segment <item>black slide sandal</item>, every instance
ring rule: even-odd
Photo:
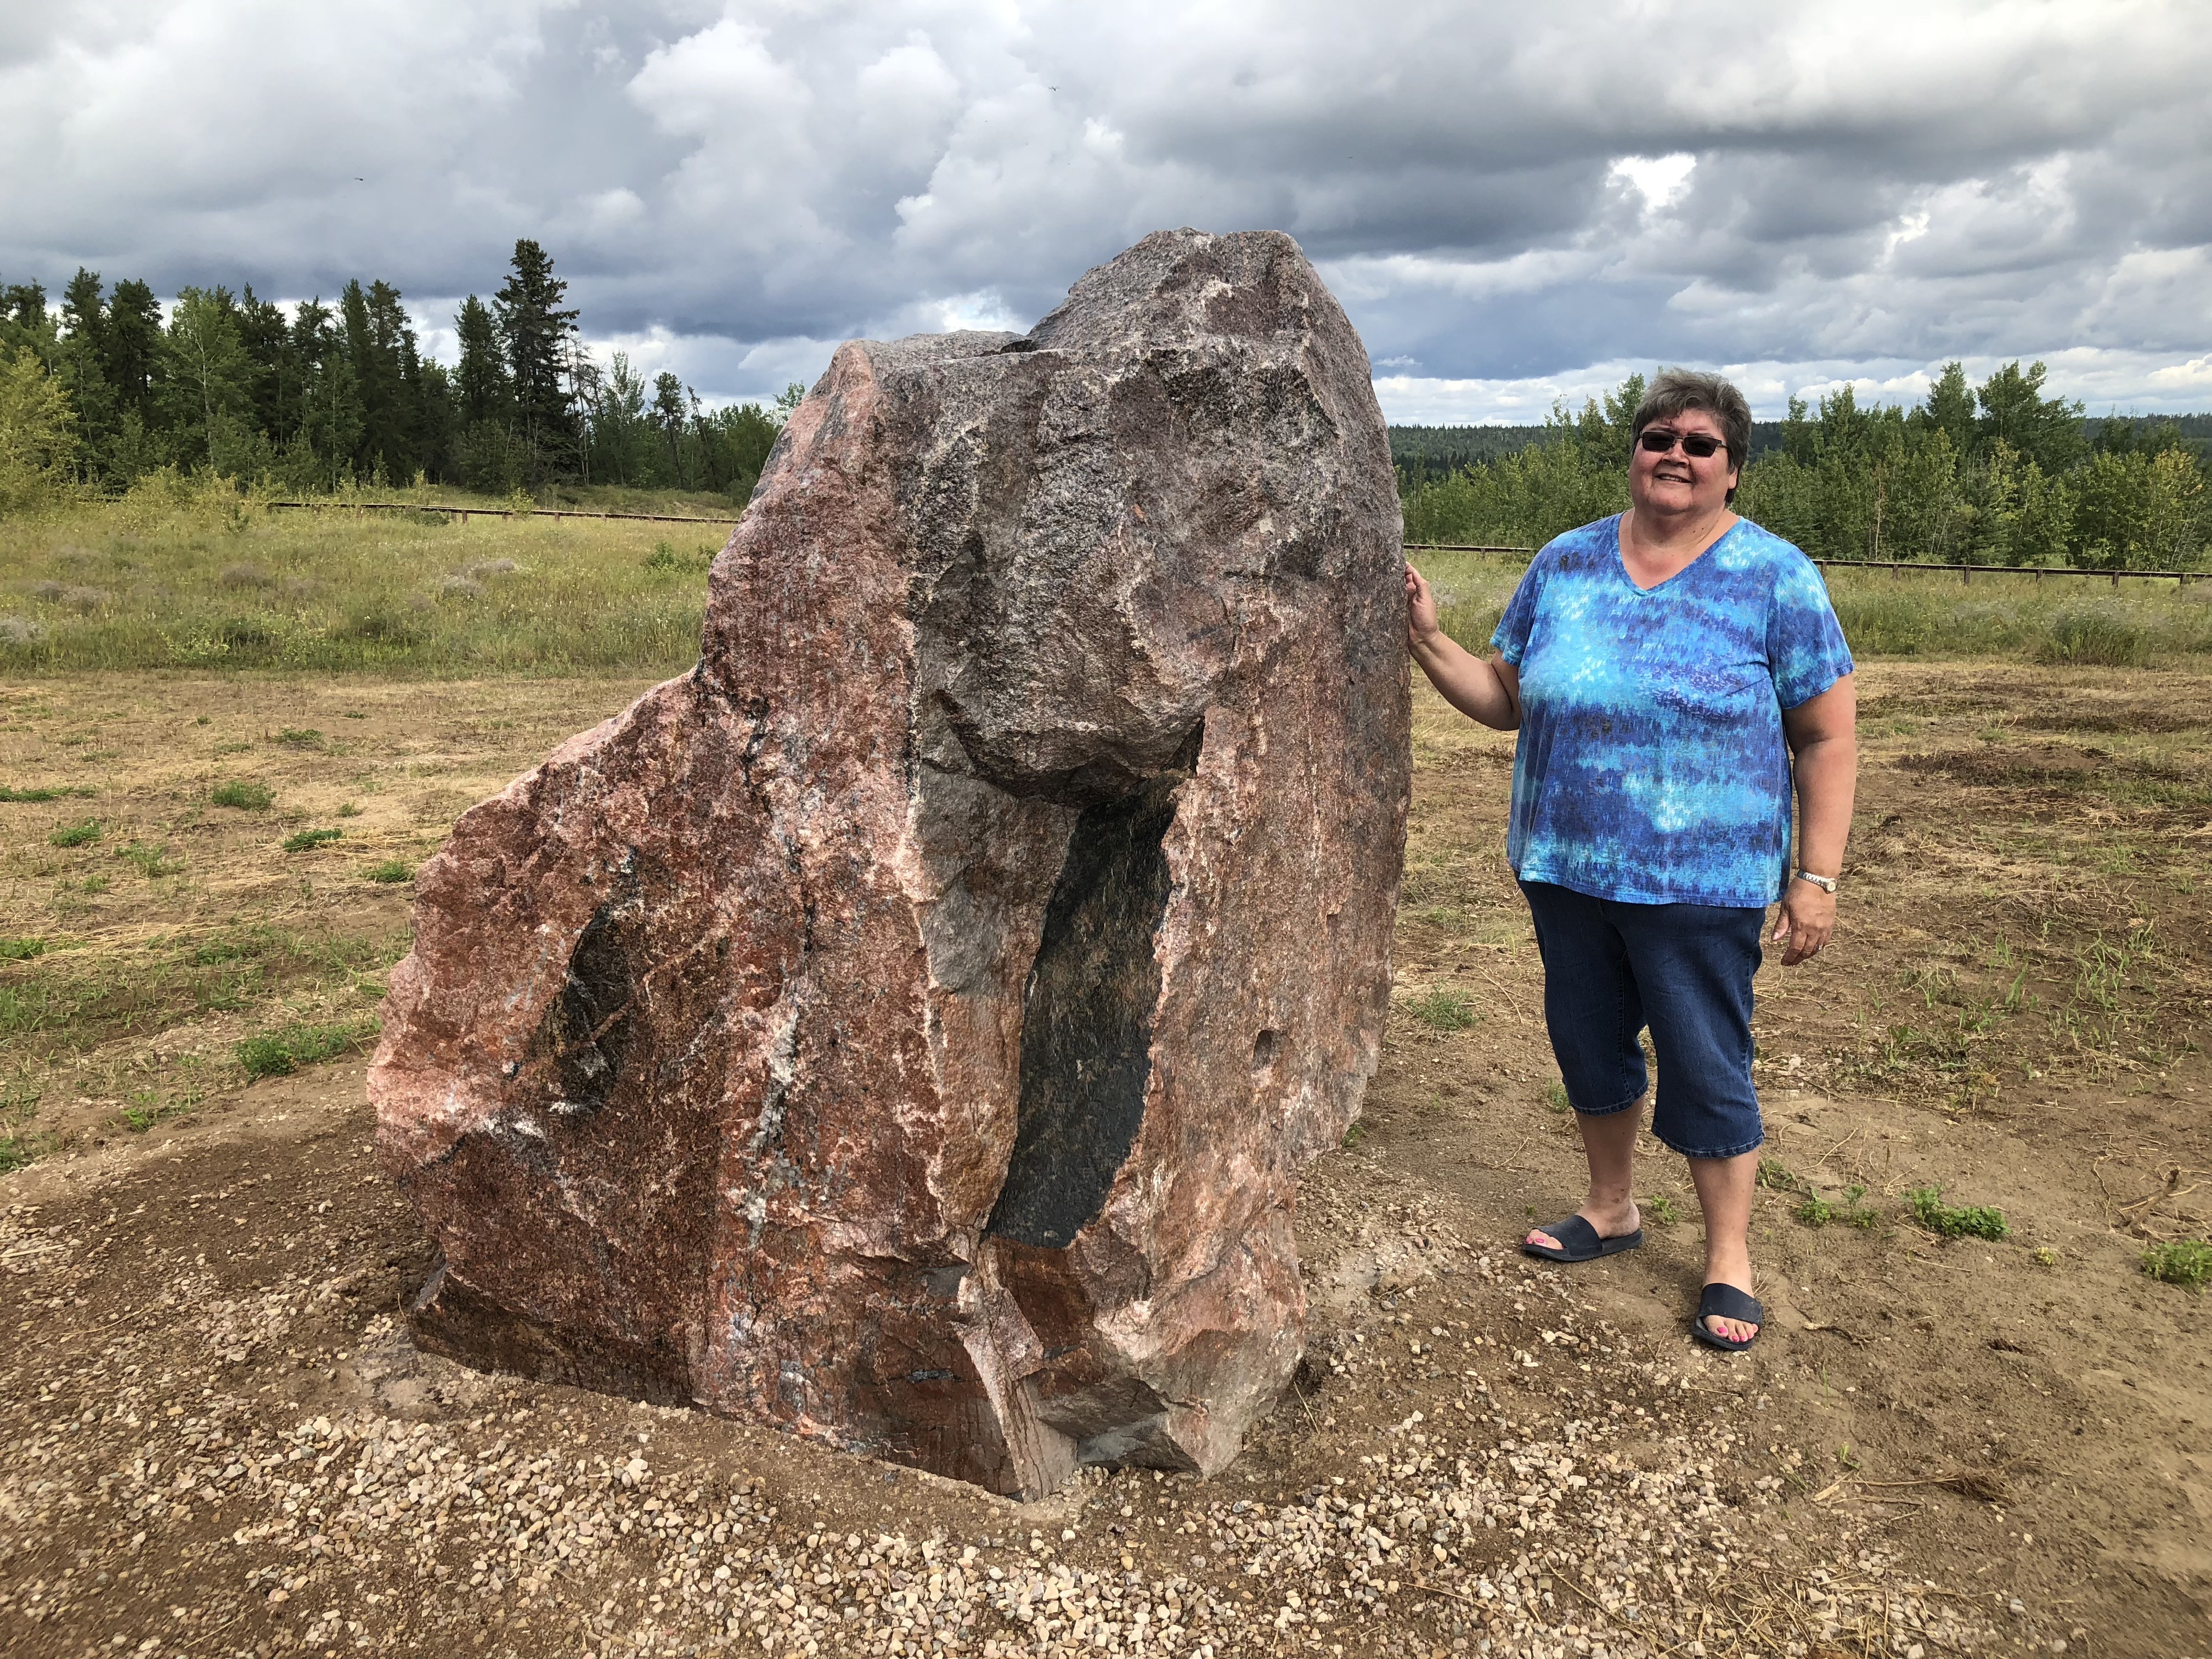
[[[1758,1335],[1737,1342],[1715,1333],[1704,1323],[1707,1316],[1757,1324],[1763,1328],[1765,1322],[1762,1304],[1747,1293],[1734,1286],[1717,1282],[1705,1285],[1691,1328],[1692,1335],[1707,1346],[1726,1352],[1741,1352],[1751,1347]]]
[[[1577,1214],[1558,1223],[1530,1230],[1543,1232],[1559,1241],[1561,1249],[1553,1249],[1529,1243],[1524,1239],[1520,1247],[1523,1254],[1540,1259],[1571,1264],[1595,1260],[1639,1248],[1644,1240],[1641,1228],[1629,1234],[1602,1239],[1587,1219]]]

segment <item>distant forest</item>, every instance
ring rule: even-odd
[[[1475,464],[1498,460],[1558,435],[1558,425],[1557,424],[1453,426],[1393,425],[1389,428],[1393,460],[1407,489]],[[2212,413],[2158,418],[2148,424],[2160,428],[2171,424],[2174,435],[2201,457],[2212,451]],[[1753,422],[1748,459],[1756,460],[1784,450],[1786,423],[1781,421]],[[2094,444],[2110,418],[2143,426],[2141,416],[2084,417],[2084,435]]]
[[[453,368],[424,358],[398,289],[383,281],[349,281],[332,302],[302,301],[289,312],[242,288],[185,288],[167,313],[147,283],[128,278],[106,287],[99,273],[79,269],[54,306],[39,282],[0,285],[0,506],[11,477],[70,476],[100,489],[117,490],[159,469],[201,470],[301,491],[420,478],[500,495],[559,482],[720,492],[740,501],[750,494],[795,392],[769,410],[754,404],[711,410],[672,373],[646,383],[621,353],[604,369],[582,349],[563,282],[538,242],[518,240],[505,282],[488,301],[471,294],[454,319],[460,348]]]
[[[2081,405],[2047,392],[2045,365],[2010,363],[1976,386],[1954,362],[1920,404],[1860,406],[1848,386],[1810,405],[1793,398],[1785,420],[1757,423],[1735,508],[1818,557],[2105,568],[2203,568],[2212,541],[2212,492],[2206,489],[2212,414],[2153,419],[2085,416]],[[1391,428],[1409,541],[1539,547],[1564,531],[1625,508],[1630,420],[1646,384],[1637,375],[1577,413],[1560,404],[1542,426]]]
[[[154,472],[203,473],[301,492],[421,480],[497,495],[573,483],[673,489],[746,499],[800,386],[775,401],[711,410],[672,373],[647,381],[620,353],[604,368],[583,349],[565,284],[539,243],[522,240],[490,299],[469,295],[454,317],[459,359],[452,368],[425,358],[399,289],[382,280],[349,281],[331,302],[311,299],[285,309],[241,289],[185,287],[166,307],[146,283],[78,270],[53,303],[40,282],[0,284],[0,509],[65,492],[118,492]],[[2205,487],[2212,416],[2096,419],[2046,389],[2045,365],[2010,363],[1977,386],[1953,362],[1919,405],[1860,407],[1849,386],[1756,427],[1737,508],[1819,557],[2087,567],[2202,568],[2212,544],[2212,493]],[[1393,428],[1408,540],[1533,546],[1626,505],[1629,419],[1646,383],[1638,375],[1577,412],[1560,404],[1540,426]]]

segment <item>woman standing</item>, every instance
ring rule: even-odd
[[[1765,906],[1780,903],[1771,938],[1790,966],[1819,954],[1831,936],[1856,776],[1854,667],[1819,573],[1798,550],[1729,510],[1747,451],[1751,416],[1741,392],[1717,376],[1669,371],[1646,394],[1632,420],[1629,512],[1559,536],[1536,555],[1492,637],[1495,659],[1478,659],[1442,633],[1429,584],[1407,568],[1410,648],[1438,692],[1466,714],[1496,729],[1518,729],[1508,854],[1531,908],[1545,974],[1546,1021],[1589,1165],[1588,1199],[1574,1216],[1526,1235],[1526,1253],[1574,1263],[1638,1247],[1643,1236],[1632,1189],[1633,1148],[1648,1091],[1639,1034],[1648,1024],[1660,1068],[1651,1133],[1687,1159],[1706,1224],[1705,1288],[1691,1330],[1701,1342],[1732,1352],[1749,1346],[1763,1321],[1748,1256],[1748,1226],[1763,1127],[1751,1074],[1753,994]],[[1790,860],[1792,779],[1798,808],[1796,859]]]

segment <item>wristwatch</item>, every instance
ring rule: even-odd
[[[1796,871],[1796,878],[1812,884],[1832,896],[1838,890],[1838,878],[1816,874],[1802,869]]]

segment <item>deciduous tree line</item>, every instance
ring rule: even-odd
[[[1860,407],[1850,386],[1820,398],[1816,408],[1793,398],[1778,451],[1752,461],[1744,471],[1735,508],[1820,558],[2100,568],[2201,568],[2212,545],[2212,501],[2200,453],[2172,426],[2124,418],[2086,422],[2081,404],[2046,392],[2045,365],[2010,363],[1975,387],[1960,363],[1948,364],[1921,405]],[[1555,406],[1544,441],[1493,460],[1474,462],[1440,479],[1409,477],[1404,501],[1408,541],[1540,546],[1561,532],[1626,507],[1630,419],[1646,383],[1638,375],[1577,414]]]
[[[459,357],[452,368],[424,356],[399,289],[383,281],[349,282],[333,305],[307,300],[287,312],[252,291],[185,287],[166,310],[146,283],[127,279],[106,289],[100,274],[80,268],[53,307],[38,282],[0,286],[0,506],[41,477],[120,489],[157,468],[198,471],[303,491],[418,477],[500,494],[553,482],[598,483],[722,493],[742,500],[756,480],[793,393],[771,410],[752,404],[711,410],[672,373],[647,384],[621,354],[605,369],[581,349],[564,283],[538,242],[518,240],[506,282],[488,302],[471,294],[456,316]]]

